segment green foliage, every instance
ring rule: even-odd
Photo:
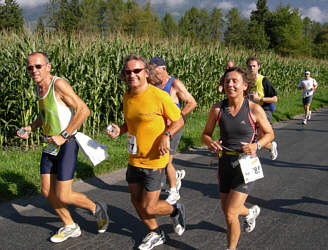
[[[166,13],[161,22],[161,27],[162,37],[166,37],[171,38],[177,35],[178,31],[178,28],[176,23],[172,17],[171,14],[167,13]]]
[[[226,20],[227,26],[226,30],[224,34],[224,40],[226,44],[235,46],[238,45],[244,45],[247,34],[248,24],[248,20],[243,18],[241,18],[240,14],[237,8],[233,8],[229,10],[229,11],[226,15]]]
[[[18,5],[16,0],[5,0],[3,5],[0,1],[0,31],[2,30],[9,31],[13,31],[18,32],[23,30],[23,26],[24,22],[22,13],[22,9]]]
[[[281,3],[277,8],[275,12],[273,12],[271,18],[266,22],[268,32],[270,39],[271,47],[277,52],[282,55],[288,56],[289,55],[299,55],[303,53],[306,49],[305,37],[303,31],[303,23],[299,13],[298,9],[291,9],[289,5],[285,6],[284,7]]]

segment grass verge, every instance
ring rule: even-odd
[[[40,149],[29,151],[22,151],[18,149],[10,149],[5,151],[0,151],[0,202],[3,202],[19,198],[32,196],[40,192],[39,164],[41,153]],[[108,146],[109,158],[95,167],[93,167],[89,161],[80,152],[78,158],[78,162],[75,175],[75,180],[83,179],[111,172],[117,169],[123,168],[127,166],[126,135],[115,140],[111,140],[104,134],[94,139]],[[209,109],[207,110],[199,110],[194,112],[187,117],[187,121],[179,147],[179,151],[183,151],[193,147],[201,146],[203,144],[201,140],[201,134],[206,123]],[[298,114],[304,113],[301,97],[301,92],[292,95],[280,97],[276,106],[277,110],[273,114],[274,121],[287,120]],[[311,105],[312,110],[328,105],[328,88],[322,88],[315,92],[315,96]],[[219,132],[217,128],[214,132],[214,138],[219,138]]]

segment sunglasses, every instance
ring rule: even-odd
[[[27,67],[28,72],[29,71],[32,71],[35,66],[36,69],[40,69],[45,65],[38,64],[34,66],[32,66],[32,65]]]
[[[134,74],[139,74],[143,69],[144,71],[144,68],[140,68],[140,69],[129,70],[125,70],[125,74],[127,75],[131,75],[133,71]]]
[[[305,73],[305,75],[310,75],[310,73]]]

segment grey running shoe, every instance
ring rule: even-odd
[[[253,205],[249,210],[249,215],[245,217],[244,226],[244,231],[248,233],[252,232],[254,229],[256,225],[256,218],[259,216],[260,212],[260,207],[256,205]]]
[[[94,215],[95,215],[97,221],[98,229],[98,233],[103,233],[107,230],[109,223],[109,218],[107,212],[107,206],[100,202],[95,202],[96,206],[96,211]]]
[[[186,173],[185,170],[176,170],[176,188],[178,192],[179,192],[179,191],[181,187],[181,181],[185,176]]]
[[[165,236],[165,234],[162,230],[160,234],[159,234],[155,232],[151,232],[145,236],[142,242],[139,246],[138,249],[141,250],[149,250],[155,247],[156,246],[160,245],[165,243],[166,239]]]
[[[185,208],[183,204],[181,203],[176,203],[175,207],[176,206],[178,210],[178,214],[176,216],[172,217],[171,216],[173,223],[174,230],[178,235],[182,235],[184,232],[186,228],[185,215]]]
[[[272,141],[271,157],[272,160],[276,160],[278,156],[277,143],[274,141]]]
[[[175,190],[169,190],[168,193],[169,191],[169,196],[167,197],[166,202],[167,202],[171,205],[175,204],[180,198],[179,192]]]
[[[312,112],[310,111],[309,110],[309,115],[307,119],[310,120],[311,120],[311,116]]]
[[[75,228],[65,227],[65,226],[60,228],[57,232],[57,233],[53,235],[50,239],[51,242],[58,243],[62,242],[69,238],[73,238],[78,237],[81,235],[81,231],[79,226],[75,222]]]

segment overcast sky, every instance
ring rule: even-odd
[[[251,11],[256,8],[256,0],[249,3],[249,1],[245,1],[243,6],[238,6],[233,3],[233,1],[224,1],[202,0],[200,3],[200,8],[216,7],[226,11],[233,7],[237,7],[240,11],[243,17],[249,17]],[[312,7],[305,9],[299,8],[303,16],[309,16],[312,20],[317,21],[322,23],[324,22],[328,22],[328,10],[322,9],[314,5],[316,1],[312,1],[314,2]],[[187,0],[151,0],[151,3],[155,5],[163,4],[167,6],[172,8],[177,7],[187,6],[189,1]],[[34,7],[40,4],[44,4],[49,2],[49,0],[17,0],[21,7]],[[188,9],[192,6],[189,6],[185,9]],[[307,0],[307,4],[311,3]]]

